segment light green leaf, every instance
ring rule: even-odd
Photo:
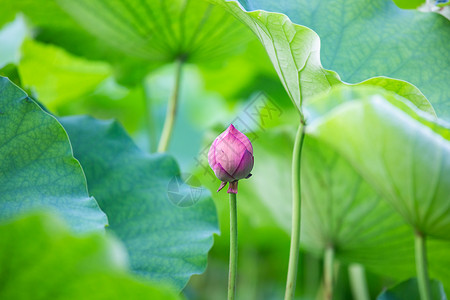
[[[448,125],[433,121],[429,115],[425,114],[402,101],[390,99],[391,95],[381,90],[376,91],[362,87],[354,88],[357,92],[350,98],[357,101],[347,101],[336,107],[336,99],[342,99],[348,95],[350,88],[333,90],[330,97],[321,97],[310,104],[312,108],[316,105],[323,107],[328,105],[331,109],[321,117],[310,122],[308,132],[333,148],[350,162],[354,169],[388,201],[415,230],[437,238],[450,239],[450,204],[448,197],[450,190],[450,133]]]
[[[408,264],[407,257],[412,259],[413,249],[413,240],[410,229],[401,218],[352,167],[345,159],[332,149],[309,134],[305,139],[302,160],[302,240],[306,247],[321,254],[328,247],[334,248],[337,257],[349,262],[357,262],[362,263],[368,268],[379,270],[383,268],[391,268],[394,262],[399,269]]]
[[[0,25],[6,22],[12,21],[16,15],[23,15],[33,32],[33,37],[36,41],[62,48],[71,54],[95,61],[103,60],[108,62],[114,69],[114,75],[121,83],[133,85],[142,81],[143,78],[155,65],[136,58],[124,55],[121,51],[115,49],[107,44],[102,40],[93,36],[89,33],[58,5],[56,1],[12,0],[1,0]]]
[[[340,83],[338,74],[322,69],[320,62],[320,40],[316,33],[308,28],[291,23],[285,15],[261,11],[251,12],[245,12],[240,8],[236,2],[227,2],[224,0],[211,0],[211,2],[225,7],[238,19],[248,26],[258,37],[265,48],[290,98],[300,111],[303,100],[318,92],[329,90],[332,85]]]
[[[46,105],[50,110],[61,104],[81,96],[93,91],[96,86],[111,74],[110,66],[103,62],[95,62],[76,57],[55,46],[42,44],[31,40],[24,41],[22,49],[22,58],[19,64],[18,68],[23,85],[32,89],[36,94],[39,100]]]
[[[421,92],[418,88],[406,82],[401,80],[384,77],[375,77],[354,85],[355,86],[370,86],[381,87],[388,91],[392,92],[408,100],[418,108],[436,117],[436,114],[434,108]]]
[[[26,216],[0,223],[0,280],[2,284],[0,291],[0,299],[43,299],[137,299],[174,300],[180,298],[166,287],[153,285],[137,280],[126,273],[126,254],[121,244],[111,237],[99,233],[81,237],[73,235],[61,220],[53,215],[41,213]]]
[[[418,288],[418,283],[416,278],[411,278],[381,293],[377,298],[377,300],[420,300],[420,296]],[[438,300],[447,300],[442,284],[436,280],[431,280],[430,284],[431,292],[431,299]]]
[[[399,8],[406,9],[415,9],[417,8],[426,2],[425,0],[393,0],[393,1]]]
[[[46,113],[20,89],[4,77],[0,77],[0,221],[23,212],[43,207],[50,208],[56,211],[78,232],[102,230],[107,223],[106,217],[94,199],[88,196],[86,181],[80,165],[73,156],[71,146],[66,133],[60,124],[53,117]]]
[[[264,46],[289,96],[298,109],[302,111],[302,102],[316,94],[329,91],[332,86],[344,84],[336,73],[323,68],[320,61],[320,40],[318,35],[309,28],[292,23],[287,16],[277,13],[270,13],[263,11],[244,12],[236,2],[227,2],[223,0],[209,0],[214,3],[225,7],[237,18],[246,24],[258,37]],[[360,85],[378,85],[390,90],[398,92],[415,103],[419,102],[426,111],[434,113],[432,107],[418,89],[405,81],[396,80],[385,77],[371,79],[365,82],[360,83]]]
[[[86,117],[68,117],[61,120],[69,135],[73,145],[75,155],[83,165],[87,178],[90,192],[97,198],[101,207],[108,216],[110,224],[108,228],[123,241],[130,255],[131,267],[134,272],[156,281],[168,282],[180,289],[184,287],[191,275],[203,272],[206,266],[207,254],[213,243],[213,234],[217,232],[217,217],[215,207],[208,193],[203,189],[180,184],[180,172],[176,163],[170,156],[157,154],[150,155],[140,151],[118,124],[110,121],[100,121]]]
[[[293,22],[306,26],[317,32],[321,39],[321,60],[325,68],[336,71],[344,82],[355,83],[376,76],[385,76],[402,79],[415,85],[421,90],[434,106],[439,117],[450,120],[450,89],[447,88],[450,75],[450,60],[445,58],[450,51],[450,23],[443,16],[433,13],[424,13],[412,10],[406,11],[399,8],[391,1],[381,0],[320,0],[316,1],[298,0],[275,1],[267,0],[249,0],[244,4],[248,10],[259,9],[286,14]],[[226,3],[237,17],[252,27],[258,27],[267,32],[263,35],[265,48],[271,47],[270,38],[264,37],[268,33],[278,33],[273,36],[273,43],[279,47],[284,43],[283,49],[277,49],[278,57],[277,61],[288,71],[286,64],[291,60],[291,56],[298,57],[299,53],[305,52],[305,46],[311,44],[309,40],[298,34],[293,39],[291,22],[283,16],[262,11],[245,13],[233,3]],[[224,0],[212,0],[223,4]],[[315,72],[320,75],[319,69]],[[270,56],[274,55],[268,50]],[[303,45],[299,42],[303,39]],[[316,86],[322,88],[322,84]]]
[[[113,1],[95,0],[72,1],[58,0],[60,5],[89,31],[106,42],[131,55],[144,58],[148,60],[167,62],[178,58],[187,60],[191,62],[202,61],[208,61],[232,53],[241,47],[240,43],[245,43],[247,34],[246,28],[220,8],[215,7],[203,0],[192,0],[188,1],[180,0],[169,1],[137,0],[128,1],[118,0]]]

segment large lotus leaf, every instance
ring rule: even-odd
[[[406,82],[401,80],[384,77],[375,77],[353,85],[356,86],[368,86],[381,87],[384,89],[393,93],[393,97],[400,96],[408,100],[418,108],[423,111],[427,112],[432,115],[436,116],[435,110],[431,104],[421,92],[418,88]]]
[[[388,269],[391,278],[402,279],[414,275],[414,243],[412,231],[397,213],[353,168],[344,157],[313,136],[306,135],[302,157],[301,173],[302,203],[302,228],[301,238],[303,246],[311,251],[322,255],[327,247],[332,247],[338,260],[345,263],[361,263],[369,270],[379,274],[386,274]]]
[[[60,120],[68,132],[73,145],[75,156],[79,159],[85,170],[90,192],[97,198],[100,206],[108,216],[110,224],[108,229],[115,233],[124,243],[130,255],[131,267],[134,272],[151,279],[170,283],[180,289],[185,285],[191,275],[203,272],[206,266],[207,254],[213,243],[213,234],[217,232],[217,217],[214,204],[208,193],[202,188],[189,186],[181,183],[179,169],[174,159],[167,155],[158,154],[150,155],[141,151],[132,141],[117,123],[97,120],[87,117],[68,117]]]
[[[329,91],[332,86],[344,84],[336,73],[324,69],[321,64],[320,57],[320,40],[318,35],[309,28],[292,23],[287,16],[277,13],[271,13],[263,11],[244,12],[236,2],[228,2],[224,0],[209,0],[214,3],[224,7],[237,18],[246,24],[258,37],[264,46],[289,96],[298,109],[302,111],[302,102],[319,93]],[[383,77],[379,77],[359,83],[359,85],[376,85],[399,93],[413,102],[418,102],[427,112],[434,113],[433,109],[426,98],[422,95],[418,89],[407,82]]]
[[[52,299],[149,299],[161,300],[180,299],[175,293],[162,286],[158,286],[139,281],[126,273],[126,254],[122,246],[116,240],[101,233],[93,234],[86,236],[75,236],[66,228],[66,224],[53,215],[46,213],[21,216],[0,224],[0,278],[2,283],[0,291],[0,299],[33,299],[37,300]]]
[[[408,11],[398,8],[392,1],[380,0],[321,0],[317,1],[297,0],[274,1],[268,0],[248,0],[243,3],[248,10],[262,9],[268,11],[284,13],[294,22],[309,27],[317,33],[322,40],[321,59],[325,68],[336,71],[343,81],[354,83],[375,76],[386,76],[405,80],[417,86],[427,97],[434,106],[439,117],[450,119],[450,89],[447,88],[450,75],[450,61],[447,54],[450,50],[450,22],[442,16],[434,13],[424,13],[412,10]],[[292,25],[288,19],[274,14],[270,16],[275,22],[263,16],[270,15],[264,12],[251,12],[244,18],[242,10],[236,13],[240,19],[247,23],[248,16],[253,17],[251,22],[261,26],[261,20],[268,19],[269,23],[264,23],[266,32],[276,32],[272,27],[277,25],[279,34],[273,36],[274,44],[281,38],[290,41],[294,35],[290,34]],[[304,44],[310,43],[298,34],[282,52],[278,51],[278,62],[283,65],[292,53],[296,56],[299,51],[297,38],[302,39]],[[233,10],[238,9],[235,5]]]
[[[402,219],[351,166],[343,157],[312,136],[306,136],[302,158],[302,240],[308,248],[321,252],[327,247],[334,247],[337,256],[345,256],[346,252],[360,252],[360,256],[379,258],[383,252],[383,259],[375,264],[377,268],[381,263],[391,264],[399,259],[412,252],[413,242],[410,229]],[[351,261],[352,257],[346,257]],[[362,262],[356,260],[352,262]]]
[[[98,0],[85,0],[79,1],[57,0],[60,5],[89,31],[106,42],[132,55],[154,61],[171,61],[177,58],[193,61],[206,61],[220,57],[233,52],[240,47],[240,43],[245,41],[247,32],[244,26],[222,9],[214,6],[203,0],[175,0],[171,1],[155,0],[116,0],[112,1]]]
[[[22,47],[22,58],[18,66],[19,71],[22,83],[25,87],[30,88],[35,92],[38,99],[48,107],[52,109],[63,103],[77,98],[93,91],[98,84],[111,75],[111,69],[109,65],[100,61],[89,61],[72,55],[59,48],[52,45],[46,45],[30,40],[26,40]]]
[[[0,12],[0,25],[13,20],[18,15],[23,15],[27,21],[27,23],[32,30],[34,39],[45,44],[52,44],[65,50],[74,55],[79,56],[96,61],[101,60],[106,61],[114,67],[114,75],[121,83],[134,85],[138,82],[140,83],[147,73],[156,66],[140,59],[128,56],[106,43],[102,40],[93,36],[89,33],[58,5],[56,1],[13,0],[0,0],[0,6],[3,8]],[[45,64],[39,67],[39,70],[45,69]]]
[[[51,208],[60,213],[73,229],[79,232],[84,232],[103,229],[107,222],[106,216],[100,209],[96,201],[88,195],[85,176],[79,163],[73,156],[71,146],[66,133],[56,119],[45,112],[19,88],[12,83],[6,78],[0,76],[0,221],[23,212],[43,207]]]
[[[348,160],[355,170],[387,200],[391,203],[394,207],[415,230],[437,238],[450,239],[450,203],[448,199],[450,192],[450,133],[448,124],[433,121],[428,114],[423,113],[407,103],[391,99],[391,95],[380,90],[376,91],[363,87],[357,88],[358,93],[353,94],[353,101],[346,101],[336,107],[336,100],[348,96],[349,88],[334,90],[331,97],[321,97],[311,102],[312,111],[316,103],[320,108],[328,105],[331,109],[322,116],[313,120],[309,125],[308,133],[324,142]]]
[[[285,15],[274,13],[269,13],[264,11],[246,12],[241,9],[236,2],[227,2],[224,0],[209,0],[213,3],[224,7],[238,19],[248,26],[258,37],[265,48],[289,96],[298,109],[301,110],[301,105],[304,99],[309,97],[316,93],[329,90],[332,85],[340,83],[338,75],[322,68],[320,61],[320,40],[317,34],[309,28],[291,23]]]
[[[339,105],[357,100],[363,99],[367,94],[374,93],[380,93],[393,105],[411,114],[414,118],[419,119],[430,128],[434,128],[434,122],[436,122],[436,117],[431,106],[427,100],[419,94],[412,93],[407,92],[411,86],[405,86],[402,92],[398,94],[392,86],[383,86],[383,82],[383,78],[374,78],[358,84],[347,87],[338,88],[329,93],[322,93],[316,97],[311,105],[307,105],[305,114],[308,124],[329,113]],[[440,134],[445,136],[447,134],[446,130],[442,130],[435,128]],[[372,85],[373,80],[382,83],[379,85]],[[396,80],[389,80],[384,82],[395,83]],[[405,98],[406,95],[409,99]],[[423,111],[427,112],[426,115]],[[416,111],[413,109],[419,109]]]

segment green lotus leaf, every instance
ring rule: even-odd
[[[86,117],[68,117],[60,119],[68,133],[74,149],[75,157],[80,160],[86,173],[89,190],[96,198],[108,217],[110,225],[107,229],[114,233],[125,245],[129,253],[132,271],[154,281],[165,282],[182,290],[190,276],[204,271],[207,261],[207,254],[213,243],[213,234],[218,232],[217,216],[214,204],[208,192],[199,186],[190,186],[181,181],[179,167],[171,156],[159,154],[148,154],[140,150],[117,123],[109,121],[101,121]]]
[[[101,233],[94,233],[83,236],[75,236],[61,219],[52,214],[46,213],[34,213],[30,215],[21,216],[10,220],[3,220],[0,224],[0,234],[2,238],[0,242],[0,278],[2,285],[0,292],[0,299],[39,299],[138,299],[173,300],[180,299],[174,291],[167,287],[143,281],[138,280],[127,273],[127,256],[122,246],[116,239]]]
[[[203,0],[192,0],[188,1],[180,0],[169,1],[137,0],[128,1],[118,0],[111,1],[97,0],[86,0],[78,1],[58,0],[57,2],[87,30],[111,45],[131,55],[151,61],[169,62],[178,59],[194,62],[214,60],[239,50],[241,43],[245,43],[248,36],[245,27],[222,9],[214,6]]]
[[[73,157],[72,150],[67,134],[55,118],[45,112],[23,91],[5,77],[0,77],[0,221],[27,211],[43,208],[50,208],[59,213],[76,232],[102,231],[107,222],[106,216],[100,209],[95,199],[88,195],[85,176],[79,162]]]
[[[251,12],[246,13],[233,2],[222,0],[210,0],[226,7],[239,19],[249,26],[260,38],[275,66],[283,70],[279,75],[282,81],[286,81],[290,92],[300,86],[300,90],[309,89],[312,85],[316,90],[328,88],[325,80],[327,72],[317,62],[319,42],[316,33],[312,44],[311,39],[312,34],[305,34],[305,28],[313,30],[320,36],[321,42],[320,59],[325,68],[336,71],[344,82],[355,83],[377,76],[386,76],[407,81],[419,88],[434,106],[438,117],[450,120],[450,91],[447,87],[450,74],[450,60],[445,58],[450,51],[450,22],[444,17],[435,13],[425,13],[413,10],[406,11],[399,8],[391,1],[379,0],[320,0],[316,1],[296,0],[277,1],[265,0],[252,0],[242,1],[245,8]],[[298,63],[305,61],[309,54],[309,64]],[[315,76],[308,75],[312,69]],[[300,94],[309,95],[304,90]],[[306,75],[308,79],[304,85]]]
[[[354,93],[348,88],[342,88],[332,91],[329,97],[320,97],[310,103],[312,111],[316,104],[322,108],[328,105],[330,109],[320,117],[314,119],[308,125],[308,134],[314,136],[328,145],[348,160],[355,170],[388,201],[416,231],[437,238],[450,239],[450,203],[447,198],[450,192],[450,130],[448,124],[435,120],[428,114],[422,112],[405,101],[391,99],[392,95],[381,90],[375,90],[365,87],[353,87]],[[352,101],[344,101],[350,93]],[[336,106],[336,99],[341,104]]]

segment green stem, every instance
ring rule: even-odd
[[[431,300],[431,296],[430,281],[428,275],[427,259],[426,246],[426,237],[419,232],[415,232],[415,249],[416,265],[416,269],[418,280],[418,284],[421,300]]]
[[[238,251],[237,242],[237,211],[236,194],[230,193],[229,192],[230,210],[230,246],[229,269],[228,294],[228,300],[232,300],[235,299],[236,289],[237,260]]]
[[[143,92],[144,102],[146,113],[146,122],[148,138],[149,148],[150,153],[154,153],[156,150],[156,130],[154,120],[152,105],[151,100],[147,92],[145,79],[142,84],[143,88]]]
[[[301,154],[305,131],[304,122],[301,120],[297,133],[294,144],[292,167],[292,219],[291,240],[289,261],[285,296],[284,300],[292,300],[294,297],[296,280],[297,276],[299,255],[301,216],[301,197],[300,174]]]
[[[157,150],[159,152],[166,152],[168,148],[174,125],[178,102],[180,85],[181,79],[182,67],[184,60],[180,58],[176,62],[176,67],[175,82],[171,97],[170,97],[168,105],[164,124]]]
[[[334,270],[334,249],[332,246],[328,246],[325,250],[324,259],[324,289],[325,293],[324,297],[326,300],[330,300],[333,299],[333,292]]]
[[[350,283],[353,296],[354,299],[361,300],[370,300],[370,297],[368,289],[366,277],[364,268],[362,265],[358,264],[354,263],[356,264],[351,264],[348,268]]]

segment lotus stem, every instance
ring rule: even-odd
[[[333,299],[333,295],[334,273],[334,250],[333,246],[329,246],[325,249],[324,260],[324,298],[325,300],[329,300]]]
[[[430,282],[428,274],[427,260],[426,245],[426,236],[419,232],[415,232],[415,247],[416,269],[418,281],[418,284],[421,300],[431,300],[431,295]]]
[[[370,297],[368,289],[364,267],[360,264],[354,263],[356,264],[351,264],[348,268],[350,283],[353,296],[354,299],[361,300],[370,300]]]
[[[180,58],[176,60],[176,68],[174,88],[171,96],[169,99],[165,120],[161,136],[159,142],[157,150],[159,152],[166,152],[168,148],[173,130],[177,110],[179,95],[180,84],[181,80],[182,68],[184,61],[184,59]]]
[[[236,194],[232,193],[229,193],[230,209],[230,245],[229,268],[228,293],[228,300],[235,300],[236,288],[237,263],[238,250],[237,243],[237,207]]]
[[[292,167],[292,220],[291,239],[289,261],[285,296],[284,300],[291,300],[294,298],[298,267],[300,239],[301,219],[301,191],[300,174],[301,154],[305,132],[305,127],[303,119],[300,123],[296,136],[294,144]]]

